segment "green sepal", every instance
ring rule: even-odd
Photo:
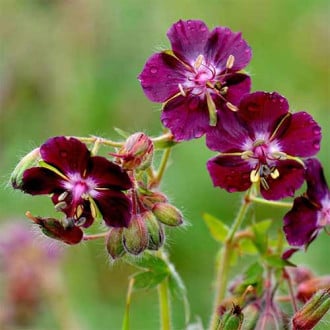
[[[151,289],[155,287],[159,284],[168,276],[168,272],[161,272],[159,273],[151,271],[143,271],[145,272],[140,272],[133,275],[134,280],[134,284],[133,285],[134,289]]]

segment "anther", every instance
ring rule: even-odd
[[[237,112],[239,110],[238,107],[237,107],[231,103],[230,102],[226,102],[226,106],[232,111]]]
[[[201,66],[204,59],[204,57],[201,53],[197,58],[194,64],[194,68],[197,69],[199,69],[200,65]]]
[[[84,206],[80,204],[77,206],[76,213],[77,218],[78,218],[82,215],[84,207],[82,207]]]
[[[83,226],[86,222],[87,218],[85,217],[81,217],[77,219],[75,223],[77,227],[78,226]]]
[[[54,205],[56,211],[61,211],[65,208],[67,207],[67,203],[64,201],[62,201]]]
[[[277,170],[279,169],[275,169],[271,171],[270,175],[273,179],[277,179],[280,175],[279,171]]]
[[[233,55],[229,55],[229,56],[226,63],[226,67],[227,69],[231,69],[233,66],[235,61],[235,57]]]
[[[65,191],[58,196],[58,201],[60,202],[64,200],[66,200],[64,199],[68,196],[68,192],[66,191]]]
[[[256,170],[252,170],[250,174],[250,181],[253,183],[255,183],[259,181],[260,179],[259,169],[254,169]]]

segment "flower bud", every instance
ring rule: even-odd
[[[220,325],[219,325],[218,329],[225,330],[238,330],[242,329],[242,325],[244,318],[244,316],[239,305],[234,305],[232,309],[228,312],[225,313],[222,317],[220,321]]]
[[[146,208],[151,209],[152,209],[155,204],[160,202],[164,203],[168,201],[166,195],[162,194],[164,193],[148,191],[143,191],[139,194],[139,198],[142,203]]]
[[[123,228],[111,228],[106,238],[106,247],[109,254],[113,260],[117,259],[123,256],[125,253],[122,236],[123,232]]]
[[[29,218],[31,218],[35,223],[39,225],[42,231],[45,235],[54,239],[62,241],[67,244],[71,245],[78,244],[82,240],[83,236],[83,231],[78,227],[71,223],[70,219],[65,219],[66,223],[63,221],[53,218],[32,217],[32,216],[27,214]]]
[[[23,174],[25,170],[31,167],[35,166],[40,159],[41,158],[39,150],[39,148],[36,148],[30,152],[21,159],[15,168],[10,177],[10,181],[12,185],[15,189],[19,189],[21,187],[22,183]]]
[[[123,229],[123,244],[126,251],[132,254],[137,255],[142,252],[147,248],[148,244],[148,233],[146,225],[141,214],[137,214],[132,216],[130,223],[128,227]]]
[[[304,303],[308,301],[318,290],[323,289],[330,288],[330,275],[325,275],[327,276],[315,277],[310,279],[302,282],[298,285],[297,292],[297,298]]]
[[[148,249],[153,250],[157,250],[163,245],[164,241],[164,231],[162,226],[157,220],[153,213],[150,211],[148,211],[143,214],[144,221],[146,225],[148,232],[149,239],[148,244]]]
[[[330,288],[318,291],[298,312],[296,312],[292,320],[293,330],[312,329],[322,318],[327,313],[330,308]]]
[[[168,203],[164,203],[160,202],[161,203],[157,203],[153,206],[152,211],[158,220],[164,224],[170,226],[178,226],[182,224],[183,222],[183,216],[181,212],[175,207],[172,205]]]
[[[148,168],[151,164],[153,156],[154,147],[152,140],[145,134],[140,132],[132,135],[127,139],[123,147],[119,150],[118,157],[122,159],[122,167],[127,170],[139,169],[142,170]]]
[[[260,306],[256,303],[252,303],[248,305],[243,309],[244,315],[244,321],[242,327],[242,329],[247,330],[252,330],[256,329],[256,325],[260,314]]]

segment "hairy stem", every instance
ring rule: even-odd
[[[170,301],[168,283],[168,279],[166,278],[165,280],[161,282],[158,286],[159,306],[160,310],[160,314],[161,330],[170,330],[171,328]]]
[[[214,307],[209,329],[212,330],[216,330],[218,325],[219,319],[219,307],[223,301],[225,297],[227,287],[228,279],[228,274],[230,266],[230,262],[233,250],[233,243],[235,234],[239,228],[243,221],[247,212],[251,202],[250,195],[250,191],[247,191],[246,195],[244,196],[242,204],[236,217],[228,233],[224,244],[221,249],[219,254],[220,258],[217,263],[216,284],[216,292],[214,302]]]

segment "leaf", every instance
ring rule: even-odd
[[[127,138],[131,135],[131,134],[119,128],[115,127],[114,128],[114,129],[118,135],[126,139]]]
[[[150,271],[144,271],[146,272],[141,272],[137,273],[132,276],[134,279],[134,286],[133,284],[134,289],[150,289],[155,287],[163,281],[168,275],[168,273],[157,273]]]
[[[171,267],[171,271],[168,279],[169,289],[172,296],[172,297],[176,297],[182,300],[183,301],[185,317],[185,323],[188,324],[190,317],[190,309],[189,302],[187,296],[186,288],[181,278],[174,268],[175,267]]]
[[[240,239],[239,244],[239,253],[243,253],[247,254],[254,255],[258,253],[258,251],[256,247],[252,241],[251,242],[251,238],[243,238],[245,239]]]
[[[141,258],[133,257],[126,260],[130,263],[130,264],[139,268],[152,271],[156,273],[165,273],[169,274],[169,268],[165,261],[159,257],[151,253],[146,251],[142,256]]]
[[[264,259],[269,266],[276,268],[282,268],[286,266],[294,266],[294,264],[287,260],[282,259],[281,256],[277,255],[266,255],[268,256],[264,256]]]
[[[266,220],[259,222],[252,225],[252,230],[255,236],[253,243],[261,254],[265,254],[268,248],[268,237],[267,233],[269,229],[272,222],[272,220]]]
[[[207,213],[205,213],[204,215],[203,213],[203,218],[210,232],[212,237],[217,241],[223,243],[225,242],[229,230],[228,226],[223,223],[222,221],[211,215]]]

